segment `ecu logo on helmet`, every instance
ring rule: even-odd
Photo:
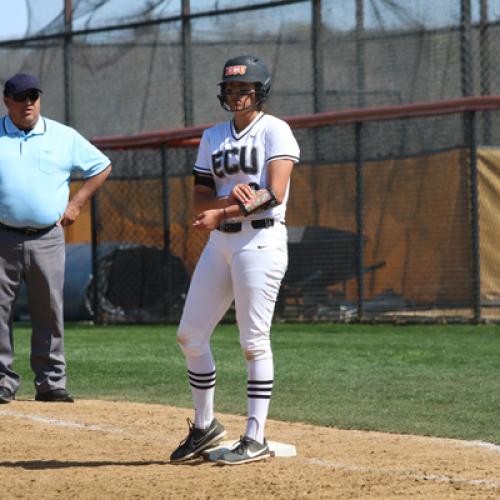
[[[247,69],[247,65],[236,65],[234,66],[227,66],[225,69],[225,76],[245,75]]]

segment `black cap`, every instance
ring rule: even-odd
[[[34,75],[26,74],[16,74],[7,80],[4,86],[4,91],[3,89],[4,96],[12,96],[24,92],[28,90],[37,90],[42,93],[37,79]]]

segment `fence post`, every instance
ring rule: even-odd
[[[93,321],[95,325],[100,323],[99,289],[98,284],[99,279],[98,258],[98,224],[97,198],[100,193],[96,193],[90,200],[91,230],[91,256],[92,278],[92,301]]]
[[[472,251],[472,297],[473,319],[475,323],[479,323],[481,319],[480,272],[479,223],[477,167],[477,145],[475,117],[475,112],[466,112],[463,118],[465,142],[469,150],[470,202],[470,208]],[[461,64],[461,83],[463,96],[469,96],[473,94],[474,87],[472,67],[472,31],[471,8],[471,0],[460,0],[460,42]],[[480,6],[484,9],[484,5]]]
[[[461,80],[462,96],[472,96],[474,87],[473,82],[472,59],[472,30],[471,7],[471,0],[460,0],[460,52],[461,74]]]
[[[72,34],[72,0],[64,0],[64,28],[65,26],[64,34],[63,57],[64,96],[64,108],[65,124],[70,125],[72,120],[71,113],[71,69],[70,67],[72,58],[71,56]]]
[[[323,111],[324,105],[324,82],[322,48],[321,44],[322,30],[322,0],[311,0],[311,17],[312,21],[311,46],[311,63],[313,94],[313,109],[315,113]],[[312,131],[313,150],[312,157],[314,166],[322,159],[321,142],[322,135],[320,130],[314,128]],[[313,219],[312,224],[319,224],[319,203],[317,197],[313,196],[312,204],[313,214]],[[312,192],[316,194],[318,183],[318,178],[317,168],[311,169],[311,177],[310,179]]]
[[[163,231],[163,262],[166,267],[167,272],[166,295],[167,301],[165,305],[165,313],[167,318],[170,318],[171,312],[171,305],[173,296],[172,291],[172,264],[170,256],[170,223],[169,190],[168,162],[167,153],[167,148],[166,144],[162,144],[160,149],[161,159],[162,181],[162,209]]]
[[[363,126],[362,122],[355,122],[355,129],[356,194],[356,225],[357,229],[356,250],[357,297],[357,320],[362,321],[364,314],[364,296],[365,292],[364,273],[364,241],[363,237],[364,229],[364,216],[363,212],[364,202],[363,196],[364,192],[363,163],[362,136]],[[363,38],[364,30],[364,0],[356,0],[356,60],[357,82],[357,106],[361,108],[365,106],[365,75],[364,52],[364,42]]]
[[[364,42],[363,38],[364,34],[364,0],[356,0],[356,62],[357,84],[357,107],[361,108],[365,106],[365,59]]]
[[[362,122],[355,122],[355,157],[356,179],[356,226],[357,230],[356,261],[357,285],[357,320],[360,321],[363,319],[364,311],[364,237],[364,188],[363,165],[363,142],[362,140],[363,126]]]
[[[184,81],[183,90],[184,122],[184,126],[189,126],[193,125],[193,104],[192,106],[193,94],[192,67],[192,52],[191,47],[192,43],[190,9],[190,0],[182,0],[182,61],[183,83]]]
[[[465,113],[464,120],[466,125],[467,141],[467,146],[469,150],[470,200],[470,209],[472,252],[472,303],[475,323],[479,323],[481,319],[481,289],[480,266],[480,244],[479,221],[478,190],[477,163],[476,118],[476,113],[473,111]]]
[[[324,85],[323,64],[321,40],[322,34],[322,27],[321,0],[312,0],[312,59],[313,81],[313,92],[314,112],[319,112],[323,110],[324,106],[323,100],[324,96]]]
[[[491,95],[491,70],[492,68],[489,37],[490,27],[488,20],[488,0],[480,0],[480,18],[479,41],[480,78],[480,95]],[[492,119],[490,110],[483,113],[483,131],[482,144],[492,145]]]

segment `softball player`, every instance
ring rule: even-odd
[[[226,436],[224,428],[215,418],[213,406],[216,370],[210,346],[210,336],[234,300],[241,345],[247,364],[248,417],[246,431],[234,448],[221,455],[217,462],[225,464],[237,464],[264,459],[271,456],[264,433],[273,384],[274,370],[270,339],[270,330],[276,299],[288,262],[285,214],[292,168],[299,159],[299,148],[288,124],[260,110],[270,91],[272,78],[264,63],[256,57],[245,55],[228,60],[224,66],[218,98],[223,108],[233,114],[232,119],[206,130],[202,137],[194,170],[194,209],[197,214],[193,225],[198,229],[212,231],[194,272],[176,337],[185,356],[195,410],[195,423],[188,421],[189,434],[172,454],[171,461],[180,462],[196,457]]]

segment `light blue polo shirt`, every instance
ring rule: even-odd
[[[13,227],[33,227],[40,228],[50,226],[59,220],[66,208],[69,197],[70,174],[74,170],[81,171],[84,179],[97,175],[110,165],[110,159],[72,128],[41,116],[32,130],[27,134],[15,126],[8,115],[0,118],[0,222]]]

